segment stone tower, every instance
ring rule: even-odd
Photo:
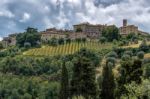
[[[123,19],[123,27],[127,26],[127,19]]]

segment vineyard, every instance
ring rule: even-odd
[[[103,49],[109,49],[113,47],[114,46],[110,43],[103,44],[96,42],[89,42],[81,43],[73,42],[71,43],[62,45],[54,46],[44,46],[41,48],[39,48],[31,49],[23,53],[24,55],[35,56],[50,56],[61,55],[65,55],[72,54],[78,51],[82,48],[84,47],[85,48],[97,51]]]

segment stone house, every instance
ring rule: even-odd
[[[129,25],[127,24],[127,20],[125,18],[123,21],[123,26],[119,28],[119,33],[122,35],[127,35],[131,33],[140,34],[144,35],[148,35],[148,33],[146,32],[144,32],[138,29],[138,26],[133,25]]]
[[[49,28],[51,29],[46,29],[46,31],[41,32],[41,40],[45,42],[47,42],[52,38],[57,38],[58,39],[63,38],[67,38],[67,34],[70,32],[66,30],[59,30],[55,28]]]
[[[99,24],[94,25],[87,22],[86,23],[76,24],[78,25],[73,25],[74,28],[74,32],[79,32],[77,31],[81,32],[86,33],[87,37],[92,38],[99,38],[101,35],[104,28],[109,27],[107,25],[103,25]]]
[[[41,39],[43,42],[47,42],[52,38],[60,39],[61,38],[65,38],[63,39],[67,38],[71,38],[69,39],[74,40],[77,38],[87,38],[87,35],[83,32],[74,32],[70,30],[60,30],[53,28],[49,28],[51,29],[46,29],[46,31],[41,32]]]
[[[81,38],[87,38],[87,34],[83,32],[72,32],[74,33],[69,33],[69,37],[71,40],[75,40],[75,39],[79,38],[83,39]]]
[[[10,46],[15,46],[17,41],[16,40],[16,35],[18,34],[12,34],[7,37],[4,37],[2,41],[2,44],[4,48],[6,48]]]

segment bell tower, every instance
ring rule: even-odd
[[[127,19],[123,19],[123,27],[127,26]]]

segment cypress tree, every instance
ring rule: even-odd
[[[96,81],[95,83],[96,79],[95,68],[96,67],[95,64],[91,58],[91,56],[89,56],[89,51],[87,50],[82,50],[77,54],[76,61],[74,63],[73,74],[71,82],[71,96],[82,96],[86,99],[95,99],[97,91],[96,88]]]
[[[114,76],[112,70],[112,66],[114,65],[110,62],[108,63],[103,67],[103,71],[102,76],[103,78],[101,87],[102,87],[101,93],[100,96],[101,99],[115,99],[114,96],[114,91],[115,87]]]
[[[135,59],[131,68],[131,71],[127,79],[127,82],[128,80],[130,84],[133,80],[134,81],[138,84],[141,83],[142,80],[141,77],[143,73],[142,68],[142,61],[139,59]]]
[[[96,70],[95,72],[95,66],[93,66],[90,60],[91,59],[89,59],[85,57],[84,57],[81,59],[82,63],[81,61],[82,65],[82,69],[81,78],[82,79],[81,84],[81,88],[82,96],[83,96],[87,99],[92,99],[90,98],[95,99],[96,97],[96,90],[97,92],[96,88],[97,90],[96,85],[96,72],[95,74]]]
[[[69,95],[69,84],[68,75],[68,71],[65,65],[65,63],[63,63],[62,68],[61,80],[61,84],[60,95],[60,99],[68,99]]]
[[[79,59],[76,59],[78,60],[74,63],[73,72],[71,83],[71,85],[70,92],[71,96],[77,96],[81,94],[81,89],[80,85],[81,77],[81,63]]]

